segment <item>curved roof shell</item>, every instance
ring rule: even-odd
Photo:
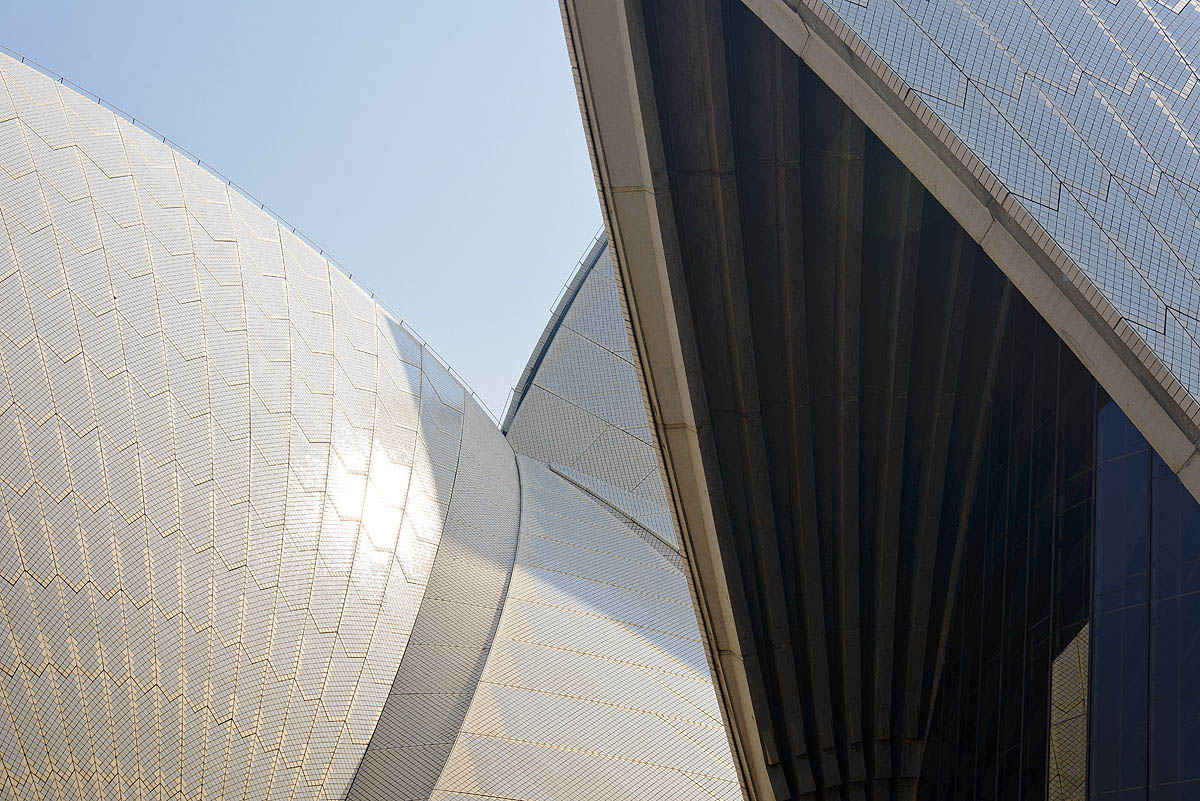
[[[0,796],[67,798],[421,799],[490,793],[513,797],[573,797],[605,788],[605,797],[737,797],[738,789],[680,554],[661,537],[672,525],[664,498],[633,495],[659,469],[644,439],[634,481],[625,459],[554,467],[576,431],[516,411],[516,431],[551,425],[543,453],[520,457],[459,380],[403,324],[324,255],[226,182],[149,132],[28,66],[0,55],[0,505],[0,641]],[[594,293],[590,320],[620,351],[624,325],[612,277]],[[645,415],[631,364],[616,405],[594,410],[598,426],[629,435],[631,409]],[[569,357],[543,363],[586,396],[612,395],[610,386]]]
[[[7,57],[0,59],[0,215],[4,228],[0,358],[3,364],[0,494],[6,513],[0,602],[11,637],[4,637],[4,783],[14,796],[34,788],[94,799],[141,793],[171,797],[341,797],[375,724],[413,623],[443,529],[469,400],[463,388],[401,325],[340,270],[219,179],[112,112]]]
[[[1200,112],[1197,106],[1195,63],[1200,45],[1200,15],[1194,5],[1157,2],[1106,2],[925,0],[828,0],[827,7],[902,79],[909,94],[925,103],[1017,200],[1111,302],[1195,398],[1200,392]]]

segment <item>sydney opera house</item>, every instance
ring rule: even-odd
[[[498,424],[422,339],[307,240],[170,142],[18,58],[0,57],[0,799],[416,801],[510,800],[1183,801],[1200,798],[1200,97],[1200,4],[1141,0],[562,0],[564,31],[605,225],[566,287]]]

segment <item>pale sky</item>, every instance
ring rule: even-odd
[[[245,188],[328,252],[403,317],[473,387],[497,416],[540,333],[556,295],[602,222],[555,0],[440,2],[315,2],[308,0],[165,2],[9,0],[0,4],[0,43],[73,81],[166,135]]]

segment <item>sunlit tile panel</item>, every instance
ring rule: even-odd
[[[1200,119],[1196,59],[1200,45],[1200,11],[1194,3],[1132,0],[1101,2],[1083,0],[823,0],[827,5],[872,48],[983,162],[1099,288],[1195,398],[1200,392]],[[814,9],[822,0],[805,0]]]
[[[520,509],[515,560],[489,652],[432,797],[443,800],[472,798],[737,799],[742,798],[661,476],[613,266],[604,241],[591,246],[566,288],[514,392],[503,428],[517,456]]]
[[[457,736],[490,649],[513,566],[516,546],[520,499],[514,454],[492,421],[473,403],[465,415],[461,451],[444,530],[417,618],[385,704],[347,798],[352,801],[423,801],[429,798]]]
[[[220,180],[106,109],[7,57],[0,57],[0,497],[4,514],[0,537],[0,797],[37,799],[199,798],[310,799],[343,798],[396,675],[449,509],[466,413],[478,416],[457,381],[345,274]]]
[[[741,799],[739,788],[680,554],[648,529],[530,457],[518,456],[521,485],[521,522],[515,566],[499,626],[478,687],[433,798],[485,797],[513,799]]]
[[[629,337],[628,325],[608,245],[602,238],[591,247],[571,279],[514,393],[505,421],[505,431],[515,450],[556,466],[573,481],[605,499],[670,542],[677,543],[668,500]]]

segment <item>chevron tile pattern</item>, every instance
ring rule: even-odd
[[[368,741],[406,645],[445,520],[463,428],[464,389],[406,332],[338,269],[225,184],[138,128],[30,68],[0,57],[0,469],[0,613],[6,637],[0,638],[0,797],[43,799],[341,798]]]
[[[1200,5],[1192,0],[1000,0],[824,0],[825,4],[876,52],[983,162],[1099,288],[1194,397],[1200,397],[1200,113],[1196,60],[1200,57]]]
[[[677,539],[636,366],[630,344],[627,320],[607,241],[601,240],[584,256],[530,361],[507,414],[505,429],[515,450],[555,466],[558,470],[589,491],[598,494],[678,548]]]
[[[707,799],[735,801],[741,797],[680,554],[629,518],[528,457],[520,456],[522,512],[516,563],[498,631],[462,728],[432,797],[441,801],[460,798]]]
[[[0,798],[44,801],[385,800],[467,797],[739,798],[740,794],[646,413],[611,261],[601,242],[544,336],[504,435],[425,345],[333,263],[234,188],[148,132],[19,61],[0,55],[0,688]]]
[[[420,609],[378,723],[356,773],[347,801],[424,801],[429,798],[456,739],[492,645],[513,566],[517,543],[521,496],[514,454],[492,421],[474,404],[467,408],[461,451],[444,529]]]
[[[441,801],[471,798],[738,799],[742,797],[663,483],[637,371],[630,352],[626,318],[606,243],[600,240],[583,258],[532,357],[506,417],[507,438],[518,455],[521,507],[514,566],[494,638],[476,690],[432,797]]]

